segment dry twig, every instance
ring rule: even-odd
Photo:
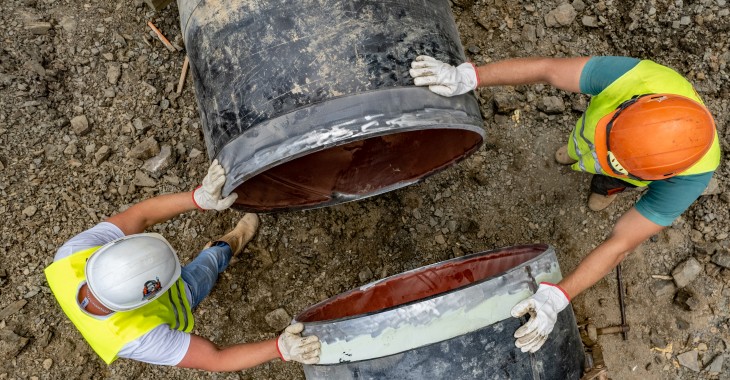
[[[184,83],[187,76],[187,74],[189,66],[189,59],[187,55],[186,54],[182,69],[177,88],[176,92],[177,94],[181,94],[182,92]]]
[[[177,50],[175,48],[170,42],[154,24],[150,21],[147,24],[169,51],[174,52]]]

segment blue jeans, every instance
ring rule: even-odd
[[[181,269],[181,276],[190,291],[192,299],[189,300],[191,308],[194,308],[208,295],[218,279],[218,274],[225,270],[229,263],[232,256],[232,252],[230,246],[224,242],[217,242],[212,246],[204,250],[190,263],[185,266]]]

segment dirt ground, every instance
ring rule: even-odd
[[[160,193],[191,190],[202,178],[208,165],[191,80],[179,97],[175,91],[185,52],[170,52],[150,34],[146,22],[151,19],[175,44],[182,45],[176,5],[154,15],[140,0],[125,2],[50,0],[2,0],[0,10],[0,310],[6,310],[0,323],[0,379],[140,378],[303,379],[300,365],[276,361],[245,372],[221,374],[162,367],[121,360],[108,367],[94,354],[56,304],[42,274],[58,247],[70,237],[133,203]],[[610,232],[615,220],[641,196],[637,191],[627,192],[605,212],[592,213],[585,207],[590,177],[557,165],[552,158],[585,106],[587,97],[537,85],[479,90],[487,138],[483,147],[468,159],[418,185],[359,202],[318,210],[262,216],[262,228],[240,262],[227,269],[213,292],[196,311],[196,333],[223,345],[274,337],[276,332],[265,316],[282,307],[291,317],[314,303],[376,279],[460,255],[517,244],[545,242],[555,246],[565,274]],[[688,76],[715,116],[724,152],[730,151],[727,126],[730,118],[730,7],[725,0],[574,1],[561,6],[560,1],[451,0],[466,53],[476,64],[518,56],[624,55],[656,60]],[[633,252],[622,266],[627,288],[627,317],[632,329],[626,342],[618,336],[601,336],[612,379],[730,379],[730,269],[712,261],[730,250],[730,169],[727,152],[711,189],[671,226]],[[230,212],[189,213],[154,228],[178,247],[182,262],[189,262],[203,244],[230,229],[241,214]],[[600,327],[620,322],[615,277],[612,273],[572,302],[579,321],[590,318]],[[698,261],[702,271],[684,288],[693,293],[694,310],[687,311],[672,303],[675,291],[672,281],[660,279],[690,257]],[[145,153],[138,150],[150,136],[170,154],[161,170],[144,170]],[[705,367],[725,357],[721,374],[713,374]],[[687,367],[696,352],[698,373]],[[12,313],[12,303],[23,300],[28,303]]]

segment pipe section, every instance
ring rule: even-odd
[[[452,98],[440,97],[423,88],[414,87],[407,70],[417,54],[428,54],[454,64],[463,62],[465,57],[447,0],[300,0],[296,1],[212,0],[178,0],[181,24],[201,115],[203,133],[209,157],[218,159],[228,172],[223,194],[238,193],[237,208],[257,212],[305,209],[332,205],[376,195],[415,183],[451,165],[475,151],[481,145],[484,135],[478,103],[472,93]]]
[[[554,249],[546,245],[526,245],[479,253],[430,265],[374,282],[331,298],[309,308],[294,319],[305,324],[304,335],[318,335],[322,342],[322,356],[318,366],[304,366],[307,379],[370,379],[413,379],[434,378],[465,379],[502,378],[539,379],[578,379],[582,373],[583,353],[574,317],[570,307],[562,312],[549,342],[536,354],[521,353],[514,345],[513,333],[523,321],[510,317],[511,306],[531,295],[540,281],[559,282],[561,276]],[[502,376],[484,375],[499,372]]]

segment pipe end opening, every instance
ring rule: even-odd
[[[276,166],[255,176],[239,185],[234,191],[238,194],[236,208],[257,212],[278,211],[313,208],[356,200],[412,184],[447,167],[474,152],[482,144],[482,135],[469,130],[444,128],[403,132],[368,138],[314,152]]]

